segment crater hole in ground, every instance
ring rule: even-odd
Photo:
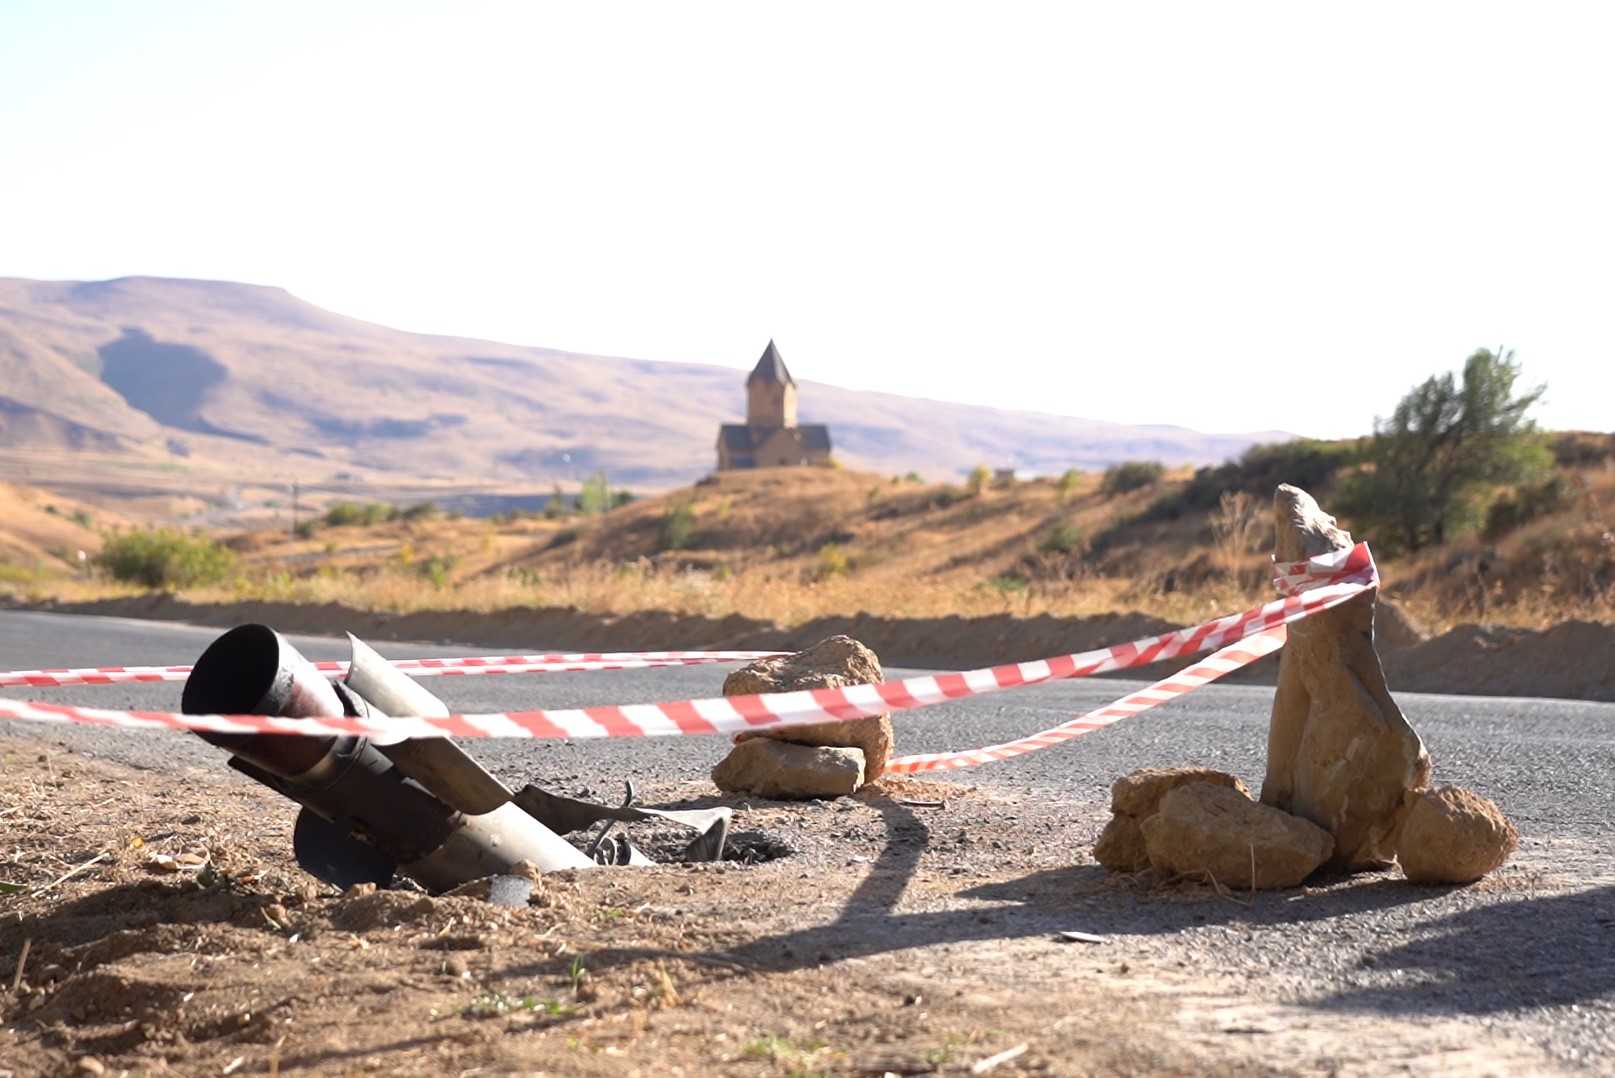
[[[777,834],[759,829],[733,829],[728,834],[723,861],[745,865],[761,864],[791,856],[800,851]],[[687,830],[672,828],[649,828],[629,832],[635,845],[648,856],[659,863],[680,863],[687,860],[685,850],[693,833]],[[587,845],[587,838],[581,845]]]

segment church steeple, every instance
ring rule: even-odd
[[[760,381],[776,384],[794,386],[795,384],[779,353],[772,338],[747,380],[748,386]]]
[[[771,339],[758,362],[747,379],[747,425],[760,428],[793,428],[797,423],[796,386],[774,343]]]

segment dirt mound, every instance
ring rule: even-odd
[[[1572,620],[1542,632],[1467,624],[1408,649],[1385,655],[1385,666],[1389,683],[1397,690],[1483,695],[1535,696],[1608,701],[1615,700],[1615,625]]]

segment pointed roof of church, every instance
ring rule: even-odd
[[[794,381],[784,363],[773,341],[770,340],[765,350],[747,380],[748,385],[760,381],[784,385],[794,385]]]

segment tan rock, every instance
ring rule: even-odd
[[[721,791],[779,799],[835,797],[854,793],[864,783],[864,755],[858,748],[803,745],[766,738],[756,738],[740,742],[713,770],[712,779]]]
[[[1394,856],[1391,839],[1398,822],[1404,795],[1427,784],[1431,765],[1421,741],[1389,693],[1373,639],[1376,593],[1372,590],[1340,606],[1289,626],[1289,640],[1283,651],[1269,732],[1267,768],[1260,801],[1315,822],[1334,837],[1331,866],[1346,869],[1386,867]],[[1275,493],[1276,559],[1295,561],[1352,546],[1352,538],[1301,489],[1282,484]]]
[[[1207,768],[1178,767],[1140,769],[1116,780],[1111,787],[1111,809],[1113,814],[1094,846],[1093,855],[1100,864],[1113,871],[1128,873],[1142,871],[1150,866],[1140,825],[1144,819],[1154,814],[1161,799],[1169,790],[1191,782],[1203,782],[1230,787],[1249,797],[1248,791],[1236,776]]]
[[[1445,786],[1432,790],[1420,790],[1408,795],[1409,806],[1397,836],[1397,854],[1405,876],[1414,883],[1459,884],[1472,882],[1501,866],[1517,847],[1518,835],[1514,826],[1492,801],[1464,788]]]
[[[1100,865],[1114,872],[1131,873],[1142,871],[1150,866],[1141,826],[1141,819],[1125,815],[1113,815],[1102,831],[1093,848],[1093,856]]]
[[[723,694],[728,696],[876,684],[885,679],[878,657],[867,647],[847,635],[832,636],[799,653],[754,661],[730,673],[723,685]],[[892,753],[894,735],[889,715],[884,715],[858,720],[811,724],[746,732],[736,736],[737,743],[756,738],[768,738],[802,744],[858,748],[863,752],[864,782],[871,782],[881,776]]]
[[[1249,799],[1249,791],[1237,777],[1231,774],[1207,768],[1185,766],[1170,768],[1146,768],[1137,770],[1116,780],[1111,786],[1111,809],[1113,813],[1142,819],[1154,814],[1161,798],[1171,789],[1192,782],[1201,782],[1232,787]]]
[[[1193,783],[1173,788],[1161,799],[1157,812],[1141,824],[1150,865],[1160,870],[1189,877],[1208,878],[1231,889],[1268,889],[1295,886],[1326,862],[1334,846],[1329,833],[1308,821],[1254,801],[1229,786]]]

